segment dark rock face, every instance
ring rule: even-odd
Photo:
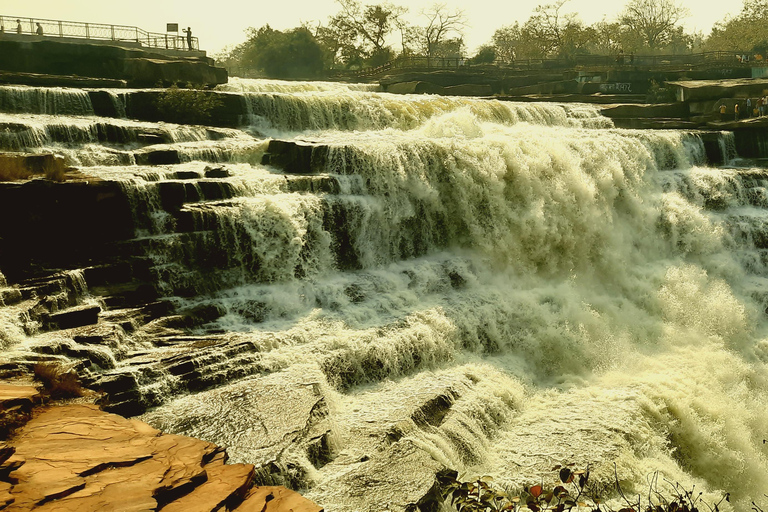
[[[95,180],[71,181],[58,183],[46,180],[34,180],[23,183],[0,183],[0,217],[14,221],[0,223],[0,267],[10,280],[20,277],[17,273],[38,266],[50,266],[57,267],[69,263],[94,261],[106,256],[104,244],[132,237],[134,228],[130,206],[118,183]]]
[[[98,318],[101,309],[98,305],[93,306],[83,306],[72,308],[68,310],[58,312],[49,316],[49,321],[61,329],[65,329],[87,325],[97,324]]]
[[[210,119],[205,123],[212,126],[233,127],[240,126],[243,120],[244,106],[242,97],[236,94],[224,93],[213,91],[207,91],[206,94],[215,96],[218,104],[210,111]],[[143,90],[139,91],[132,91],[125,94],[125,108],[127,117],[144,121],[167,121],[160,112],[158,108],[158,99],[163,92],[162,90]]]
[[[167,56],[138,48],[129,48],[98,44],[61,42],[45,39],[36,41],[0,40],[0,68],[8,72],[87,77],[118,80],[125,80],[129,87],[151,87],[159,83],[190,82],[203,85],[215,85],[227,82],[226,70],[213,66],[212,60],[205,58],[182,58]]]
[[[328,147],[312,144],[308,144],[274,139],[270,141],[267,152],[262,159],[262,164],[275,166],[281,169],[285,172],[293,174],[314,174],[324,168],[327,159]]]

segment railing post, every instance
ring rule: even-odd
[[[135,27],[136,41],[138,44],[139,42],[139,34],[138,27]]]
[[[87,39],[89,39],[89,24],[87,23],[85,23],[86,40]]]
[[[112,25],[110,26],[111,30],[111,40],[115,41],[114,25]]]
[[[62,37],[63,37],[63,31],[62,22],[60,21],[58,22],[59,32],[59,36]]]

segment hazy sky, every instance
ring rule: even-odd
[[[119,0],[1,0],[0,15],[13,17],[28,17],[137,26],[151,32],[164,32],[166,23],[179,23],[181,27],[190,26],[194,35],[200,38],[201,48],[213,54],[226,46],[244,41],[246,27],[259,27],[268,23],[275,29],[293,28],[304,21],[324,21],[339,10],[334,0],[269,0],[265,1],[213,0],[204,1],[192,0]],[[469,19],[470,27],[466,29],[465,40],[470,52],[489,40],[497,28],[517,21],[524,22],[536,6],[553,0],[444,0],[449,7],[464,9]],[[714,22],[739,12],[743,3],[739,0],[680,0],[692,13],[685,23],[687,29],[708,32]],[[613,19],[627,1],[569,0],[563,11],[578,13],[584,22],[593,23],[605,17]],[[435,3],[434,0],[392,0],[392,4],[409,6],[411,23],[421,24],[419,11]],[[373,0],[364,3],[377,3]]]

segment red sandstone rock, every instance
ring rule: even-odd
[[[8,468],[7,482],[0,482],[0,509],[9,511],[74,512],[104,511],[141,512],[162,509],[168,512],[210,512],[220,510],[224,507],[228,510],[271,512],[318,512],[322,509],[293,492],[280,487],[263,487],[250,489],[254,473],[253,465],[225,465],[226,455],[222,449],[210,443],[192,438],[164,434],[144,423],[104,412],[92,405],[68,405],[46,408],[25,425],[7,447],[0,445],[0,450],[10,455],[3,465]]]
[[[0,410],[7,410],[14,406],[26,404],[31,405],[36,402],[40,402],[40,393],[37,387],[25,385],[15,385],[4,383],[0,383]]]
[[[190,510],[211,512],[217,510],[224,505],[233,502],[238,502],[243,499],[251,485],[254,474],[254,466],[245,464],[238,464],[234,465],[224,465],[207,469],[208,480],[190,493],[182,497],[163,508],[163,512],[189,512]]]
[[[272,486],[262,486],[251,489],[243,503],[233,510],[240,512],[323,512],[323,508],[304,498],[300,494],[282,487]]]

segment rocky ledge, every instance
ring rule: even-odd
[[[226,464],[227,452],[214,444],[188,437],[164,434],[143,422],[104,412],[89,404],[39,406],[40,396],[33,386],[2,384],[0,388],[0,408],[4,417],[11,413],[26,412],[26,421],[9,441],[0,444],[0,509],[10,511],[101,511],[110,510],[133,511],[198,511],[321,512],[322,508],[283,487],[253,486],[254,466],[249,464]]]

